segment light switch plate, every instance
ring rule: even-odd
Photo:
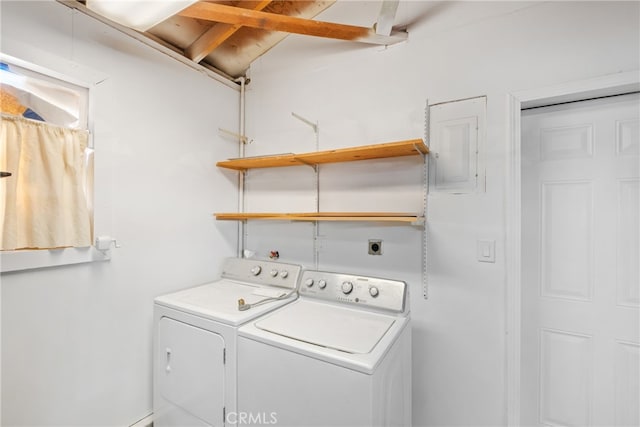
[[[477,240],[477,261],[482,262],[495,263],[495,240]]]

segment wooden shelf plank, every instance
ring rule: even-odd
[[[428,153],[428,149],[421,139],[408,140],[388,143],[347,148],[296,155],[296,159],[304,163],[313,164],[333,163],[387,158],[408,156]]]
[[[252,219],[267,220],[309,221],[365,221],[388,222],[406,222],[411,223],[422,222],[423,216],[413,213],[381,212],[311,212],[309,213],[305,212],[303,213],[218,213],[214,214],[217,220],[248,220]]]
[[[216,164],[216,166],[236,170],[245,170],[255,168],[265,168],[291,166],[299,166],[304,164],[297,160],[293,154],[289,153],[290,154],[283,154],[268,156],[251,157],[232,159],[225,161],[221,161]]]
[[[311,165],[388,158],[424,154],[428,154],[429,150],[421,138],[403,141],[323,151],[300,154],[284,154],[234,159],[218,162],[216,166],[236,170],[245,170],[253,168],[284,167],[288,166]]]

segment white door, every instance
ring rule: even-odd
[[[639,335],[640,257],[639,196],[640,100],[638,93],[522,111],[522,272],[521,425],[550,425],[585,426],[640,425],[639,392],[640,339]]]

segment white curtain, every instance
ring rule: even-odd
[[[92,223],[85,193],[86,175],[86,152],[88,141],[88,132],[65,128],[18,117],[2,114],[0,121],[0,170],[10,172],[13,176],[0,179],[0,250],[37,249],[68,247],[85,247],[92,245]]]

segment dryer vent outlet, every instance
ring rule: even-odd
[[[371,255],[382,255],[382,240],[369,240],[368,247],[368,254]]]

